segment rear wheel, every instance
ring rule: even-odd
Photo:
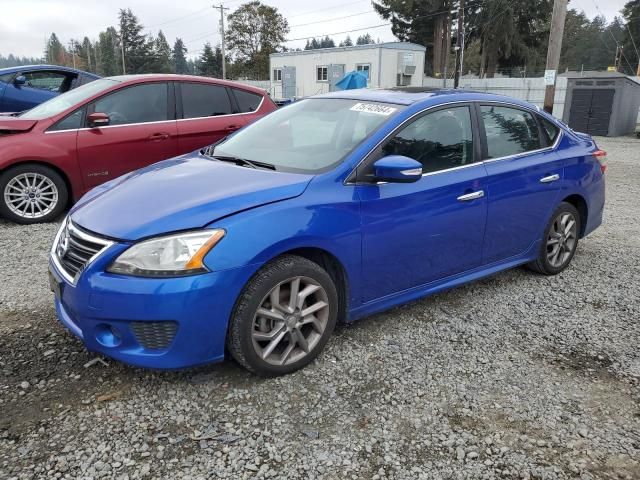
[[[17,223],[28,224],[52,221],[58,217],[64,209],[68,200],[68,189],[63,179],[55,170],[42,165],[28,164],[14,167],[7,170],[0,176],[0,214],[6,218]]]
[[[553,214],[544,234],[544,241],[537,259],[533,262],[529,264],[529,267],[538,272],[547,275],[554,275],[559,273],[565,269],[570,263],[575,253],[578,243],[578,238],[581,227],[580,220],[580,215],[574,206],[566,202],[562,202]]]
[[[230,322],[227,343],[227,347],[234,359],[243,366],[254,373],[264,376],[275,376],[292,372],[310,363],[325,346],[336,324],[338,301],[335,285],[327,272],[314,262],[294,255],[285,255],[265,265],[249,282],[241,294]]]

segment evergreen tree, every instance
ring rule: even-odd
[[[66,59],[66,51],[64,47],[60,41],[55,33],[52,33],[47,43],[45,51],[45,59],[48,64],[59,65],[65,65]]]
[[[222,67],[221,62],[222,58],[221,54],[221,50],[219,46],[214,50],[208,42],[204,46],[202,53],[196,64],[198,74],[205,76],[220,78],[222,73]]]
[[[139,22],[138,18],[132,13],[131,9],[120,9],[119,13],[120,33],[120,40],[124,45],[124,50],[126,73],[130,74],[139,73],[147,73],[153,70],[154,61],[153,50],[154,42],[147,39],[143,33],[143,27]]]
[[[157,37],[154,42],[153,54],[155,58],[154,65],[154,72],[159,73],[171,73],[174,71],[172,59],[172,51],[161,29]]]
[[[368,32],[366,34],[359,36],[356,40],[356,45],[362,45],[373,44],[376,42],[375,41]]]
[[[118,35],[115,27],[108,27],[106,31],[100,32],[97,49],[96,48],[97,73],[103,76],[108,76],[119,75],[123,73],[122,68],[120,46]]]
[[[339,45],[341,47],[346,47],[353,46],[353,42],[350,36],[348,34],[344,41],[341,41]]]
[[[189,66],[186,57],[187,49],[183,42],[181,38],[177,38],[174,44],[172,55],[172,60],[174,72],[178,74],[184,74],[191,73],[194,71],[189,69]]]
[[[631,74],[640,76],[640,57],[638,54],[640,51],[640,0],[631,0],[626,3],[623,9],[623,15],[626,22],[625,30],[622,41],[623,43],[625,56],[629,61],[636,71],[631,72]]]

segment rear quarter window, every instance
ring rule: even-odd
[[[262,100],[263,96],[258,94],[234,88],[232,90],[236,98],[238,105],[240,113],[244,113],[253,112],[257,110]]]
[[[543,142],[546,146],[550,146],[554,144],[560,133],[560,128],[553,123],[543,117],[539,117],[540,123],[542,127],[543,133]]]

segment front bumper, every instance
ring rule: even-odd
[[[187,277],[162,279],[130,277],[106,273],[104,268],[127,246],[115,245],[87,267],[74,286],[66,281],[54,263],[50,261],[51,282],[55,295],[55,307],[59,320],[91,350],[131,365],[161,369],[183,368],[223,360],[227,325],[238,295],[257,267],[253,265]]]

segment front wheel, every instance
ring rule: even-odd
[[[327,272],[317,264],[305,258],[292,255],[285,255],[267,264],[250,280],[238,299],[229,326],[227,341],[227,348],[235,360],[253,373],[263,376],[273,376],[287,374],[303,367],[311,362],[325,346],[336,324],[338,308],[338,299],[335,285]]]
[[[565,269],[570,263],[577,249],[579,233],[581,231],[580,216],[578,212],[574,206],[566,202],[562,202],[553,214],[544,234],[544,241],[541,247],[538,258],[528,266],[538,272],[547,275],[556,275]]]
[[[55,171],[43,165],[31,164],[26,164],[7,169],[0,177],[0,214],[9,220],[23,224],[30,224],[51,221],[58,217],[64,209],[68,200],[68,190],[64,179]]]

